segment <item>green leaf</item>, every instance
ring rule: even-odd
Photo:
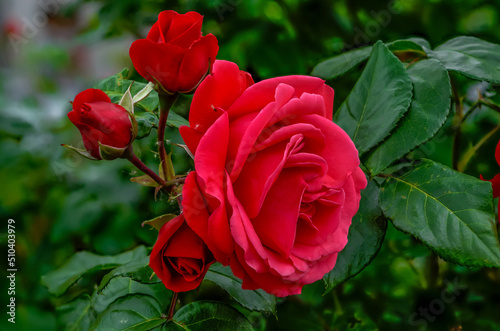
[[[276,297],[260,289],[256,290],[246,290],[242,289],[242,280],[234,276],[229,266],[226,267],[218,263],[211,266],[205,277],[205,279],[213,282],[217,284],[225,290],[238,302],[244,307],[252,311],[267,311],[276,314]]]
[[[402,52],[409,52],[416,53],[423,57],[426,57],[426,53],[422,44],[423,43],[428,42],[423,39],[419,40],[419,37],[414,39],[405,39],[397,40],[393,42],[385,44],[389,50],[395,53]],[[430,49],[430,46],[427,48]]]
[[[145,221],[142,223],[142,227],[144,227],[144,225],[148,225],[160,231],[161,227],[166,223],[171,220],[178,216],[174,214],[164,214],[166,215],[162,215],[151,220]]]
[[[412,89],[412,83],[401,62],[388,49],[380,40],[373,48],[371,56],[362,74],[349,95],[335,115],[333,120],[350,135],[361,155],[384,139],[394,127],[403,114],[407,111],[411,101]]]
[[[398,175],[391,175],[384,184],[380,196],[380,205],[385,215],[390,218],[395,227],[416,237],[445,260],[467,266],[493,266],[500,267],[500,245],[497,236],[491,184],[461,173],[429,160],[422,160],[414,163],[414,167]]]
[[[325,79],[331,79],[335,78],[344,74],[353,68],[357,65],[364,61],[369,57],[372,50],[372,46],[371,46],[361,48],[349,51],[321,62],[312,70],[312,75]]]
[[[110,304],[120,298],[130,294],[144,294],[149,295],[157,299],[162,305],[164,311],[168,308],[172,292],[167,289],[162,283],[150,284],[144,284],[127,277],[116,277],[111,279],[107,286],[100,292],[95,292],[91,299],[92,306],[98,314],[105,310]]]
[[[363,270],[374,259],[380,248],[384,239],[387,227],[387,222],[379,206],[379,189],[374,181],[369,181],[367,188],[361,191],[361,196],[360,207],[357,213],[352,220],[352,224],[349,229],[348,242],[346,246],[338,255],[334,269],[328,273],[324,275],[323,279],[325,283],[325,294],[338,285],[353,277]]]
[[[162,305],[154,298],[148,295],[140,294],[133,294],[120,298],[109,305],[107,309],[100,313],[90,329],[97,330],[125,330],[144,331],[152,329],[166,323]]]
[[[312,72],[312,75],[325,79],[334,79],[346,73],[359,64],[369,58],[372,51],[373,46],[367,46],[365,47],[351,50],[323,61],[316,65]],[[425,39],[419,38],[407,38],[409,39],[398,40],[385,44],[391,52],[411,52],[419,54],[423,57],[426,57],[425,48],[430,49],[430,45]]]
[[[151,284],[160,283],[161,281],[154,273],[152,269],[149,266],[149,256],[143,256],[143,257],[133,260],[114,269],[104,276],[97,290],[99,293],[107,286],[111,279],[115,277],[120,276],[128,277],[138,282],[147,284]]]
[[[136,139],[141,139],[148,136],[150,133],[152,128],[158,126],[158,118],[155,114],[147,112],[136,112],[135,115],[134,115],[138,125],[138,133]]]
[[[414,88],[413,97],[409,111],[402,118],[394,132],[371,153],[363,164],[368,168],[372,175],[377,174],[412,150],[433,137],[446,120],[450,107],[451,88],[449,76],[445,68],[437,60],[431,59],[427,59],[416,63],[408,69],[408,73],[412,81]]]
[[[500,83],[500,45],[487,42],[478,38],[466,36],[460,36],[452,39],[436,47],[435,51],[430,52],[429,56],[437,59],[442,62],[447,69],[458,72],[473,79],[480,80],[484,80],[495,83]]]
[[[69,261],[60,268],[42,277],[42,284],[48,287],[49,292],[57,296],[63,294],[68,288],[79,280],[84,274],[100,270],[111,269],[123,264],[130,262],[147,255],[146,247],[140,246],[135,249],[124,253],[112,256],[104,256],[98,255],[85,251],[79,252],[72,256]]]
[[[88,295],[83,295],[72,301],[57,308],[57,311],[59,315],[59,321],[63,323],[65,330],[71,331],[88,330],[95,319],[96,313],[91,307],[90,298]]]
[[[189,126],[189,122],[184,118],[171,110],[170,111],[168,115],[167,124],[174,127],[178,128],[182,126]]]
[[[410,41],[422,47],[423,50],[426,51],[431,49],[431,46],[427,40],[422,38],[416,37],[410,37],[412,38],[403,39],[409,41]]]
[[[110,97],[113,102],[118,104],[129,87],[132,84],[130,91],[131,95],[136,95],[145,89],[147,89],[147,84],[145,83],[128,80],[129,70],[126,68],[119,73],[109,77],[96,84],[94,88],[100,89],[106,93]],[[155,91],[151,91],[148,96],[137,103],[135,105],[143,111],[152,112],[158,107],[159,103],[158,95]]]
[[[217,302],[203,301],[196,301],[198,302],[193,302],[181,308],[173,317],[173,322],[180,326],[185,330],[195,331],[218,330],[253,330],[252,326],[246,318],[238,311],[229,305]]]

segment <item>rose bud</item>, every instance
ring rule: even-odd
[[[212,33],[202,37],[201,29],[203,18],[199,13],[191,12],[180,14],[171,10],[160,12],[158,19],[149,32],[146,39],[140,39],[132,43],[129,52],[132,61],[135,68],[140,75],[149,81],[161,85],[160,89],[172,93],[178,92],[187,93],[194,90],[210,69],[215,60],[218,50],[218,43],[216,38]]]
[[[212,254],[203,241],[186,223],[183,214],[182,214],[163,225],[159,232],[158,238],[154,246],[150,256],[150,265],[153,270],[167,288],[176,292],[184,292],[194,289],[199,286],[208,270],[209,266],[215,262]]]
[[[109,97],[103,91],[96,89],[87,89],[76,96],[72,105],[74,109],[66,115],[79,130],[81,134],[85,148],[90,155],[85,155],[98,160],[102,159],[111,160],[122,156],[125,150],[131,143],[135,137],[136,129],[133,121],[126,109],[119,105],[112,103]]]
[[[359,207],[360,192],[367,184],[355,145],[345,131],[332,122],[334,91],[319,78],[304,76],[290,76],[267,79],[254,84],[248,74],[239,70],[236,64],[225,61],[215,61],[212,72],[200,85],[194,94],[189,116],[190,127],[180,127],[181,135],[194,156],[195,171],[190,172],[183,187],[183,210],[187,223],[203,240],[220,263],[230,266],[235,276],[241,278],[243,289],[262,289],[277,296],[300,294],[302,287],[320,279],[335,266],[338,254],[347,245],[347,236],[352,219]]]

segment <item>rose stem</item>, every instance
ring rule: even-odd
[[[172,95],[160,93],[159,94],[159,110],[160,114],[158,128],[157,138],[158,146],[158,150],[161,164],[164,176],[169,176],[167,175],[171,173],[168,168],[170,164],[166,162],[166,152],[164,142],[165,129],[169,112],[170,109],[177,99],[178,95],[177,93],[171,94]]]
[[[452,80],[452,87],[453,99],[455,106],[456,113],[455,114],[454,123],[455,135],[453,143],[452,158],[452,165],[454,170],[457,170],[460,154],[460,147],[462,134],[461,129],[461,124],[464,116],[463,111],[463,106],[460,97],[456,88]]]
[[[137,157],[133,151],[131,145],[130,147],[126,149],[125,153],[123,154],[124,158],[125,158],[130,161],[133,165],[146,174],[155,181],[163,187],[167,185],[167,182],[164,180],[148,167],[139,159]]]
[[[178,292],[173,292],[172,300],[171,301],[168,314],[167,321],[172,320],[174,313],[175,308],[178,295]]]

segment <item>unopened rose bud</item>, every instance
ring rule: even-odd
[[[128,112],[122,106],[112,103],[110,99],[103,91],[96,89],[88,89],[76,95],[73,105],[73,110],[68,113],[68,117],[73,124],[78,128],[81,134],[85,148],[93,158],[111,160],[122,156],[126,149],[134,139],[133,123]]]

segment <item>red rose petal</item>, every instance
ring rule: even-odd
[[[157,22],[153,26],[147,36],[147,39],[152,41],[156,43],[167,43],[166,37],[166,33],[169,29],[173,19],[174,15],[174,10],[167,10],[159,13]]]
[[[219,49],[217,40],[215,36],[211,34],[209,34],[196,41],[187,52],[180,66],[179,73],[179,79],[178,81],[179,91],[187,92],[193,90],[207,73],[209,69],[210,64],[214,62]]]
[[[202,35],[201,30],[203,21],[203,17],[199,16],[201,17],[196,21],[189,27],[176,36],[172,36],[174,37],[168,41],[169,44],[176,45],[185,48],[191,47],[194,43],[200,39]]]
[[[190,126],[194,129],[201,133],[205,133],[208,129],[222,113],[218,108],[225,110],[241,95],[245,89],[253,83],[251,76],[247,73],[239,70],[238,66],[232,62],[217,60],[213,65],[213,72],[205,78],[195,92],[191,106],[189,116]]]
[[[84,103],[87,103],[99,101],[110,103],[111,103],[111,101],[107,94],[102,91],[103,90],[95,89],[91,88],[83,91],[78,94],[75,98],[72,105],[73,110],[78,111],[79,111]]]
[[[326,111],[327,109],[326,117],[331,120],[333,109],[333,102],[334,92],[332,88],[324,84],[324,80],[318,78],[307,76],[287,76],[264,80],[249,87],[233,104],[228,110],[231,119],[256,110],[262,109],[271,102],[275,101],[275,92],[278,85],[283,84],[293,87],[295,91],[295,97],[299,97],[305,92],[322,96],[324,100]]]
[[[198,13],[194,12],[190,12],[186,14],[180,14],[174,11],[172,19],[168,29],[161,29],[164,34],[164,39],[166,43],[170,43],[172,41],[177,37],[190,29],[194,25],[199,26],[199,30],[201,35],[201,27],[203,16]],[[191,40],[190,43],[191,43],[195,40]],[[189,46],[182,46],[184,47],[190,47]],[[183,43],[179,41],[177,42]]]
[[[139,74],[147,80],[156,83],[157,81],[161,83],[164,89],[168,91],[178,91],[178,82],[177,84],[179,69],[182,61],[187,50],[174,45],[166,44],[158,44],[146,39],[139,39],[132,43],[129,54],[135,68]]]

